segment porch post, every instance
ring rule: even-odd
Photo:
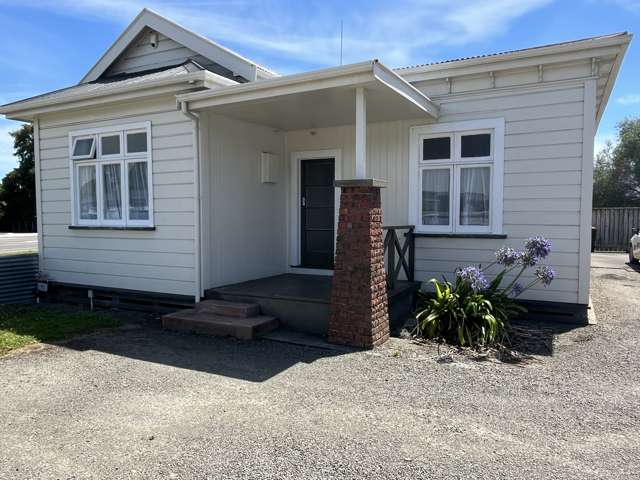
[[[380,189],[387,185],[383,180],[366,179],[366,108],[364,90],[359,87],[356,91],[356,138],[355,179],[335,181],[335,185],[341,189],[339,216],[331,302],[331,316],[329,321],[328,342],[366,348],[372,348],[385,342],[389,337],[389,325],[383,238]]]
[[[355,179],[366,179],[366,130],[367,126],[366,113],[366,98],[364,88],[358,87],[356,90],[356,107],[355,130]]]

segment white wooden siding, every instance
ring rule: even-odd
[[[193,295],[195,287],[194,252],[193,169],[192,122],[175,109],[175,100],[168,96],[162,99],[63,114],[50,115],[40,118],[39,147],[41,171],[40,179],[42,219],[42,269],[53,281],[176,294]],[[75,130],[128,123],[138,121],[152,121],[153,191],[156,231],[71,230],[70,186],[68,150],[68,132]]]
[[[287,250],[287,172],[284,168],[283,147],[283,134],[261,126],[210,114],[205,117],[208,144],[203,149],[208,152],[203,163],[203,176],[208,180],[203,196],[203,271],[205,288],[227,284],[283,273],[287,270],[286,254]],[[261,183],[261,152],[276,153],[276,183]]]
[[[438,98],[441,108],[440,122],[448,122],[501,117],[505,118],[505,162],[503,226],[508,239],[417,238],[416,269],[418,280],[427,280],[432,277],[452,276],[457,267],[469,263],[487,263],[492,260],[494,250],[504,244],[518,247],[530,235],[542,234],[551,239],[555,246],[548,262],[557,269],[557,279],[547,288],[535,288],[524,296],[529,299],[578,303],[580,224],[583,142],[583,84],[576,82],[572,84],[541,85],[532,89],[485,90],[468,95],[443,96]],[[388,180],[388,187],[382,190],[384,224],[406,224],[408,211],[408,178],[418,173],[408,171],[409,127],[417,122],[390,122],[369,125],[367,132],[367,176]],[[328,149],[343,149],[343,179],[352,176],[354,168],[354,127],[346,126],[306,131],[288,132],[286,142],[288,151]],[[474,88],[488,88],[488,78],[479,78],[465,83],[456,79],[459,91],[470,91]],[[428,95],[442,92],[444,82],[426,82],[417,85]],[[515,84],[522,79],[510,79]],[[510,81],[503,76],[503,83]]]

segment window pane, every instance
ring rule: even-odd
[[[146,132],[140,132],[136,133],[127,133],[127,153],[142,153],[147,152],[147,136]]]
[[[105,220],[118,220],[122,219],[121,177],[120,164],[108,164],[103,166],[103,193],[104,197],[103,214]]]
[[[438,138],[423,139],[423,160],[450,159],[450,137],[440,137]]]
[[[465,168],[461,169],[460,182],[460,225],[489,226],[490,194],[490,167],[482,167],[480,168]]]
[[[115,155],[120,154],[120,135],[111,135],[107,136],[101,137],[101,155]]]
[[[85,157],[90,155],[93,147],[94,139],[92,138],[84,138],[82,139],[76,139],[74,144],[73,155],[74,157],[79,156]]]
[[[461,155],[463,158],[478,157],[486,157],[491,155],[491,134],[486,134],[464,135],[461,138]]]
[[[450,191],[450,170],[446,169],[430,170],[422,170],[422,225],[449,225],[449,207],[450,203],[449,199]]]
[[[80,166],[78,169],[78,184],[79,218],[85,220],[97,220],[97,205],[96,182],[96,169],[94,164],[89,166]]]
[[[129,218],[132,220],[149,220],[149,194],[148,187],[147,166],[146,162],[128,163],[129,206]]]

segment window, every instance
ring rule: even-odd
[[[414,170],[410,186],[410,217],[416,225],[416,231],[427,233],[502,233],[502,206],[504,119],[492,119],[446,124],[439,124],[411,128],[411,153]]]
[[[128,227],[145,226],[153,226],[151,154],[149,146],[151,130],[150,123],[145,123],[70,133],[70,151],[72,179],[73,225]]]

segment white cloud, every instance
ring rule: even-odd
[[[616,99],[616,103],[627,106],[627,105],[631,105],[640,103],[640,94],[628,94],[623,96]]]
[[[157,0],[41,0],[35,5],[71,15],[100,19],[109,18],[124,25],[130,21],[142,7],[147,6],[215,40],[253,51],[252,55],[270,59],[279,58],[278,63],[286,68],[290,61],[326,65],[337,64],[339,57],[339,21],[344,20],[344,63],[379,57],[392,66],[428,61],[433,54],[448,46],[469,44],[495,36],[507,30],[512,21],[548,3],[552,0],[495,0],[491,2],[472,0],[398,0],[394,2],[369,2],[366,9],[346,8],[342,5],[328,5],[322,2],[305,2],[286,4],[280,2],[241,0],[229,2],[195,0],[180,2]]]

